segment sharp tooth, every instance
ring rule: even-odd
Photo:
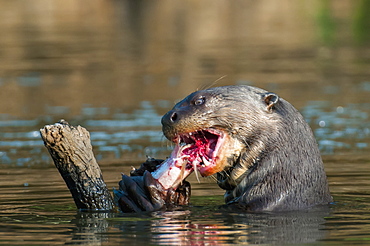
[[[207,166],[211,164],[211,162],[210,162],[203,156],[202,155],[202,160],[205,166]]]

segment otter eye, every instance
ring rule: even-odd
[[[197,99],[193,102],[195,106],[196,104],[197,106],[203,104],[205,102],[205,98],[203,97],[201,97]]]

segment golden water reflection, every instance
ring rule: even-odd
[[[325,86],[337,86],[346,91],[354,84],[369,80],[369,42],[363,41],[359,46],[356,34],[369,20],[359,6],[366,5],[366,0],[332,2],[326,5],[318,1],[258,1],[203,1],[199,2],[183,1],[91,1],[89,5],[73,1],[52,1],[38,0],[30,2],[18,1],[2,1],[1,15],[3,20],[0,24],[0,78],[0,113],[29,118],[45,114],[45,106],[63,106],[67,108],[66,116],[79,115],[82,105],[105,106],[115,109],[128,109],[134,107],[144,100],[164,100],[175,101],[195,90],[210,85],[218,79],[224,77],[216,84],[251,83],[269,89],[280,89],[282,96],[295,103],[298,107],[303,105],[305,98],[319,101],[318,88]],[[351,93],[341,100],[345,102],[363,102],[362,97]],[[329,36],[334,40],[328,43],[324,37]]]

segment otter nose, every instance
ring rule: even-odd
[[[171,126],[178,122],[179,118],[179,114],[176,112],[172,110],[168,112],[162,117],[162,118],[161,122],[163,126]]]
[[[178,114],[175,112],[173,112],[170,116],[170,120],[173,124],[174,123],[176,122],[178,118]]]

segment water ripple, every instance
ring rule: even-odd
[[[130,113],[122,112],[110,114],[113,110],[103,107],[96,108],[89,106],[85,106],[80,116],[76,116],[77,123],[87,128],[90,132],[91,140],[98,160],[108,158],[121,159],[129,154],[133,154],[140,158],[146,155],[157,156],[166,156],[171,148],[164,145],[164,137],[161,131],[160,120],[161,116],[156,110],[169,103],[161,102],[155,107],[151,102],[143,101],[139,108]],[[310,101],[301,111],[305,118],[312,128],[317,139],[322,154],[331,154],[337,151],[369,151],[370,133],[369,115],[370,103],[361,104],[333,105],[327,101]],[[46,121],[47,116],[41,116],[37,119],[27,120],[16,120],[1,114],[0,127],[0,164],[22,165],[32,165],[32,163],[50,163],[50,158],[43,145],[38,129],[41,122],[53,122],[52,117]],[[54,107],[55,111],[50,107],[46,107],[45,110],[54,112],[58,115],[64,112],[68,112],[68,108],[62,107]],[[72,117],[71,121],[76,121]]]
[[[365,149],[369,147],[367,143],[370,141],[370,128],[369,115],[370,103],[358,104],[350,104],[343,106],[332,106],[330,102],[316,101],[312,101],[305,107],[301,111],[307,121],[313,129],[319,144],[320,150],[325,154],[331,154],[340,149],[354,150]]]

